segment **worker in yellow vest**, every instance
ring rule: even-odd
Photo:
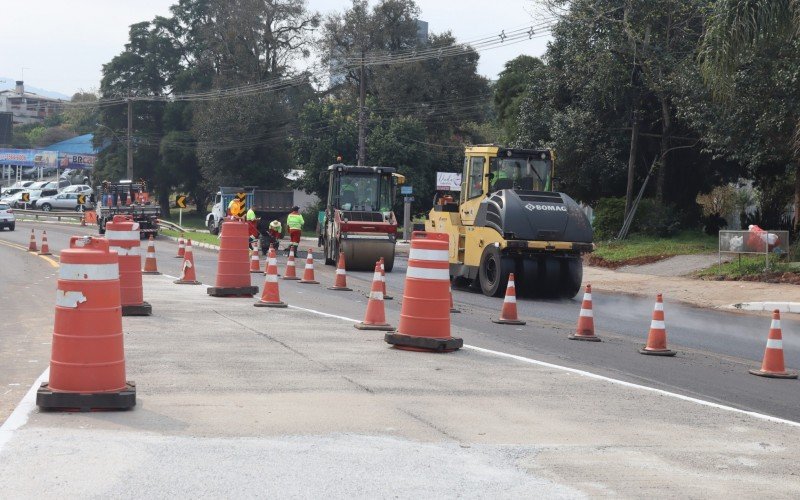
[[[296,254],[299,245],[305,218],[299,213],[299,206],[294,206],[287,218],[287,226],[289,231],[290,241],[291,241],[290,248],[294,248]]]

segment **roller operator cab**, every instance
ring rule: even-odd
[[[403,183],[404,177],[396,173],[394,168],[384,167],[348,166],[341,163],[328,167],[329,181],[329,189],[324,221],[320,228],[320,238],[323,244],[326,264],[333,265],[337,264],[339,252],[345,253],[346,269],[372,271],[377,260],[383,257],[385,270],[391,272],[394,262],[398,223],[392,208],[394,203],[395,185]]]
[[[505,291],[510,273],[514,273],[518,293],[548,297],[573,297],[579,292],[582,279],[582,254],[592,251],[593,232],[589,220],[576,202],[566,194],[553,191],[553,154],[551,150],[509,149],[493,145],[466,147],[460,197],[457,203],[451,196],[438,196],[426,222],[426,231],[449,233],[450,239],[450,274],[455,280],[481,290],[488,296],[501,296]]]

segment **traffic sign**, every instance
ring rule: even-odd
[[[84,194],[79,194],[77,198],[77,203],[82,206],[85,205],[86,201],[86,195]]]
[[[186,196],[184,195],[178,195],[177,194],[175,203],[178,208],[186,208]]]
[[[411,195],[413,192],[413,187],[411,186],[401,186],[400,189],[401,194],[404,195]]]
[[[408,196],[404,197],[404,202],[406,203],[410,203],[414,201],[414,197],[412,196]]]
[[[24,192],[21,196],[21,201],[25,202],[26,203],[30,202],[30,193],[26,192]]]

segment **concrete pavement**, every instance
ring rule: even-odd
[[[208,497],[300,496],[367,497],[482,497],[679,496],[798,497],[800,489],[794,461],[800,447],[800,428],[712,407],[554,367],[533,364],[470,348],[445,356],[388,349],[379,332],[357,332],[349,320],[297,309],[255,309],[250,299],[217,299],[207,296],[203,287],[173,285],[168,276],[145,276],[146,295],[154,310],[152,318],[123,318],[129,378],[138,382],[139,405],[130,412],[64,413],[33,413],[0,452],[0,484],[20,497],[106,496],[169,497],[178,495]],[[282,291],[289,298],[304,285],[282,282]]]

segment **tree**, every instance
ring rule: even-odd
[[[787,55],[794,56],[797,50],[798,33],[800,29],[800,2],[793,0],[719,0],[715,5],[713,14],[709,19],[701,59],[701,66],[703,74],[716,97],[732,102],[732,97],[737,94],[735,84],[739,73],[748,70],[748,65],[760,63],[752,58],[754,53],[762,53],[765,47],[782,48],[788,45],[794,50]],[[792,146],[775,144],[787,140],[785,134],[771,134],[759,135],[760,142],[777,149],[789,149],[791,155],[787,158],[794,175],[794,197],[793,226],[796,232],[800,223],[800,116],[795,112],[793,116]],[[797,85],[790,85],[786,94],[774,97],[784,103],[783,108],[793,107],[798,98]],[[786,82],[787,73],[779,76],[780,83]],[[774,53],[769,53],[768,60],[773,61]],[[788,72],[797,74],[793,68]],[[782,118],[787,115],[779,113]]]
[[[505,69],[501,72],[497,81],[494,86],[494,105],[497,116],[497,121],[504,130],[507,138],[512,139],[517,137],[517,118],[520,112],[520,104],[527,95],[527,91],[531,83],[531,75],[537,70],[545,66],[540,59],[525,55],[521,55],[505,64]]]

